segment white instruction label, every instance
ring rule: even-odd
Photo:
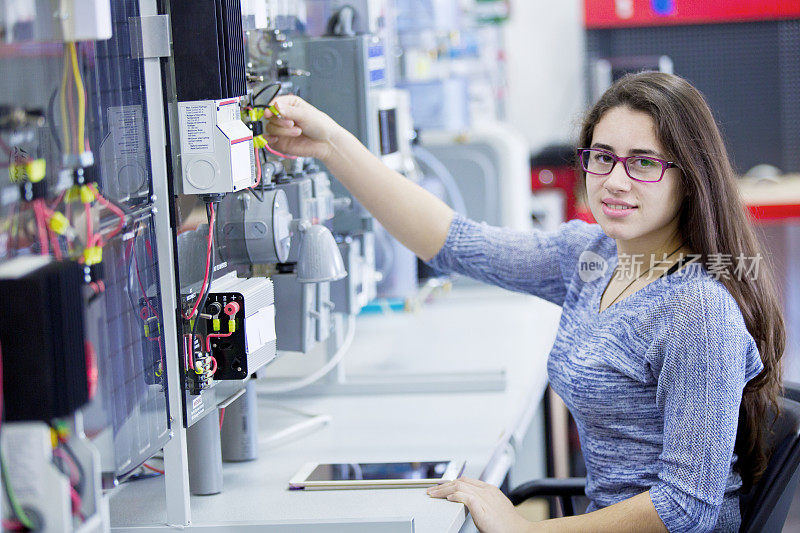
[[[179,114],[181,145],[181,153],[188,154],[208,153],[213,151],[213,129],[215,125],[214,115],[215,107],[214,102],[194,102],[178,103]]]
[[[256,313],[246,318],[246,348],[248,353],[253,353],[266,344],[276,339],[275,322],[275,309],[274,305],[270,305],[261,309]]]
[[[128,106],[108,107],[108,116],[109,130],[113,137],[114,146],[116,154],[121,154],[132,155],[144,152],[144,123],[142,107],[139,105],[132,105]]]

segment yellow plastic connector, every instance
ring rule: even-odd
[[[80,200],[80,186],[73,186],[68,189],[65,194],[64,201],[67,203],[72,203],[76,202]]]
[[[46,172],[46,160],[42,158],[24,161],[26,162],[9,164],[9,177],[11,182],[16,183],[20,183],[27,181],[34,183],[40,182],[45,178]]]
[[[230,319],[228,322],[228,329],[229,333],[234,333],[236,329],[236,323],[234,319]]]
[[[264,108],[253,108],[247,111],[247,117],[250,121],[254,122],[261,119],[264,115]]]
[[[219,331],[221,327],[221,323],[220,319],[216,318],[215,318],[213,319],[212,320],[212,327],[214,331]]]
[[[92,203],[95,199],[95,195],[93,191],[86,185],[82,185],[80,188],[80,199],[81,203]]]
[[[46,172],[46,159],[40,158],[28,162],[25,166],[27,174],[28,180],[34,183],[39,182],[45,178]]]
[[[254,136],[253,140],[255,147],[260,150],[266,147],[267,143],[265,139],[262,135]]]
[[[103,262],[102,261],[102,247],[96,246],[84,248],[83,255],[85,265],[89,266]]]
[[[155,317],[150,317],[144,321],[144,329],[145,337],[149,339],[154,339],[161,335],[161,328],[160,321]]]
[[[69,222],[65,215],[59,212],[54,212],[48,221],[48,225],[50,229],[54,232],[59,235],[64,235],[67,231],[69,227]]]

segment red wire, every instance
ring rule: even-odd
[[[220,412],[219,420],[219,424],[221,430],[222,428],[223,422],[225,414],[225,408],[219,408],[219,414]]]
[[[207,242],[206,264],[204,280],[194,306],[189,314],[184,316],[185,320],[189,320],[196,315],[195,314],[205,291],[210,271],[210,263],[213,244],[213,239],[215,216],[214,204],[210,202],[210,214],[208,235]]]
[[[64,195],[65,197],[66,190],[62,190],[57,197],[49,207],[51,209],[53,209],[59,205],[63,199]]]
[[[213,333],[206,336],[206,351],[209,352],[211,351],[211,339],[214,338],[224,338],[228,337],[232,335],[232,331],[224,334]]]
[[[59,242],[56,233],[51,230],[47,224],[47,222],[54,214],[53,210],[47,206],[47,203],[43,200],[39,200],[39,208],[42,214],[42,217],[45,223],[45,227],[52,247],[57,260],[61,260],[63,256]],[[59,201],[58,201],[53,205],[58,205]]]
[[[249,188],[253,189],[259,186],[261,182],[262,176],[262,169],[260,159],[260,155],[258,149],[254,143],[255,158],[257,170],[257,179],[255,184]]]
[[[159,469],[151,466],[146,463],[143,463],[142,467],[143,466],[148,469],[152,471],[160,474],[164,474],[164,470]]]
[[[120,233],[125,224],[125,213],[117,206],[102,196],[95,185],[91,184],[89,187],[95,195],[98,201],[107,209],[108,209],[118,216],[118,225],[106,236],[106,241],[111,238]]]
[[[48,233],[50,240],[51,245],[53,249],[56,260],[62,260],[63,256],[60,245],[57,238],[56,234],[48,229]]]
[[[288,159],[292,159],[293,160],[298,158],[296,156],[288,155],[279,152],[273,149],[267,144],[265,144],[265,148],[272,154],[282,158]]]
[[[36,222],[39,240],[41,251],[40,249],[41,255],[49,255],[48,234],[45,219],[46,217],[42,209],[41,203],[43,200],[39,199],[33,201],[33,207],[35,220]]]
[[[77,467],[69,455],[59,448],[56,448],[53,450],[53,454],[58,457],[65,461],[69,466],[69,476],[71,485],[77,485],[80,480],[80,477],[78,472]]]
[[[192,337],[188,334],[183,334],[183,344],[184,348],[185,358],[184,364],[187,369],[194,369],[193,352],[193,347],[187,347],[187,337]]]
[[[212,356],[209,356],[213,365],[211,371],[211,373],[212,375],[216,373],[217,369],[218,368],[216,359]]]
[[[72,510],[73,514],[79,514],[82,506],[82,501],[80,496],[74,487],[70,487],[70,494],[72,505]]]
[[[86,246],[89,247],[93,246],[94,237],[93,232],[93,226],[91,208],[91,204],[87,202],[88,203],[84,203],[84,209],[86,217]]]
[[[97,355],[93,345],[89,340],[85,340],[85,354],[87,378],[88,392],[89,399],[93,399],[97,389],[98,381],[98,376]]]

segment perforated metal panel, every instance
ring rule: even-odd
[[[800,172],[800,20],[598,30],[587,30],[587,50],[589,59],[620,57],[667,55],[672,59],[675,73],[689,80],[706,96],[722,130],[735,167],[742,173],[759,163],[773,164],[786,172]]]

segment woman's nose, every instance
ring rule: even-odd
[[[633,182],[626,172],[624,166],[621,162],[617,162],[612,171],[606,178],[603,184],[604,187],[611,192],[625,192],[630,190]]]

